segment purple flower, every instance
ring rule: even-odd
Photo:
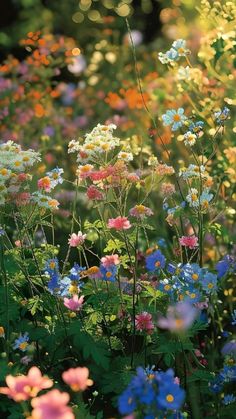
[[[193,323],[199,312],[193,305],[188,302],[178,302],[175,306],[171,306],[168,308],[166,317],[160,317],[157,323],[160,328],[169,330],[172,332],[182,332],[188,329]]]

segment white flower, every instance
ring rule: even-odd
[[[189,80],[190,78],[190,68],[189,66],[185,67],[181,66],[178,70],[177,75],[178,80]]]
[[[197,137],[196,134],[195,134],[190,131],[189,131],[184,134],[184,144],[186,145],[193,146],[196,142]]]
[[[197,207],[199,206],[199,202],[198,191],[196,188],[192,188],[189,190],[189,194],[186,197],[186,201],[189,203],[190,207],[198,208]]]
[[[118,158],[127,162],[130,161],[134,160],[133,159],[133,154],[130,152],[120,151],[118,154]]]

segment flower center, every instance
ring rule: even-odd
[[[178,114],[176,114],[173,116],[173,120],[176,122],[180,121],[181,118],[180,117]]]
[[[172,394],[168,394],[166,397],[166,401],[170,403],[174,401],[174,398]]]
[[[21,342],[23,343],[19,344],[19,349],[24,350],[25,350],[28,345],[28,343],[26,342]]]
[[[112,274],[111,272],[107,272],[106,275],[107,278],[109,278],[113,275]]]
[[[155,263],[155,267],[160,267],[160,261],[156,261]]]
[[[212,284],[214,283],[209,283],[208,286],[209,289],[212,289],[214,285]]]
[[[193,275],[192,273],[192,278],[194,281],[198,280],[199,277],[198,274],[194,273]]]

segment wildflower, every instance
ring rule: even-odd
[[[93,200],[102,200],[104,198],[102,192],[100,192],[98,188],[96,186],[92,185],[90,185],[87,190],[86,194],[88,198],[88,199]]]
[[[231,323],[234,327],[236,324],[236,310],[234,310],[232,314],[232,321]]]
[[[187,264],[182,267],[180,273],[182,278],[188,282],[192,283],[196,283],[200,281],[201,281],[203,273],[202,270],[198,264],[194,263],[192,264]]]
[[[217,275],[207,272],[206,272],[203,277],[202,282],[202,287],[206,292],[208,294],[213,292],[217,290]]]
[[[191,132],[195,134],[199,134],[203,129],[204,123],[203,121],[196,121],[198,122],[194,122],[190,124],[189,129]]]
[[[27,332],[22,335],[21,333],[19,336],[15,341],[14,344],[13,349],[19,349],[24,352],[25,352],[28,346],[29,336]]]
[[[152,321],[152,316],[151,314],[146,312],[143,312],[135,316],[135,322],[136,330],[143,332],[143,331],[148,333],[146,334],[151,334],[154,328],[154,325]]]
[[[86,238],[86,234],[84,234],[80,231],[79,230],[78,234],[72,233],[68,241],[69,245],[72,247],[77,247],[83,245],[84,242]]]
[[[46,192],[50,192],[52,187],[51,186],[51,181],[49,176],[45,176],[47,177],[44,177],[38,180],[38,188],[41,189],[45,190]]]
[[[87,377],[89,377],[89,372],[88,368],[84,367],[78,367],[76,368],[71,368],[63,373],[62,376],[64,382],[70,386],[73,391],[82,391],[86,390],[88,386],[92,386],[93,385],[93,381]]]
[[[115,254],[111,255],[107,255],[101,258],[101,264],[106,268],[108,268],[113,265],[119,265],[120,262],[119,255]]]
[[[154,272],[154,271],[165,267],[165,263],[166,259],[164,255],[162,254],[160,250],[158,250],[146,257],[146,266],[149,271]]]
[[[184,109],[182,108],[178,108],[177,111],[173,109],[171,110],[167,110],[166,114],[162,115],[162,118],[164,126],[172,126],[172,131],[176,131],[177,129],[181,128],[184,123],[187,119],[187,118],[184,114]]]
[[[222,401],[224,405],[229,405],[235,402],[236,401],[236,397],[232,394],[227,394],[229,395],[225,395]]]
[[[75,417],[73,413],[71,408],[67,405],[69,401],[69,394],[64,392],[60,392],[58,389],[54,389],[39,397],[35,398],[30,402],[33,408],[31,415],[31,419],[46,419],[44,418],[51,419],[74,419]]]
[[[190,249],[195,249],[193,248],[198,247],[198,239],[197,237],[193,235],[194,236],[181,236],[183,237],[179,238],[179,242],[181,246],[188,247]]]
[[[198,191],[196,188],[191,188],[189,191],[188,195],[186,197],[186,201],[189,203],[190,207],[197,208],[199,206],[199,202]]]
[[[214,113],[214,118],[217,124],[221,126],[224,126],[225,121],[230,118],[230,110],[226,107],[222,108],[224,109],[218,111]]]
[[[160,328],[167,329],[173,332],[181,332],[187,330],[192,324],[197,316],[198,312],[190,303],[186,302],[179,302],[174,306],[170,306],[167,311],[167,317],[160,317],[157,324]]]
[[[236,261],[233,257],[229,255],[225,255],[223,259],[219,261],[216,265],[216,269],[218,273],[218,278],[220,278],[229,273],[232,273],[236,271]]]
[[[145,205],[140,204],[130,209],[129,214],[134,217],[141,219],[145,218],[145,217],[153,215],[153,211],[149,208],[144,206]]]
[[[137,406],[135,399],[135,397],[132,390],[128,388],[127,390],[126,390],[119,396],[118,403],[119,412],[123,415],[124,414],[128,414],[133,413]]]
[[[81,296],[79,299],[78,295],[75,295],[75,293],[71,299],[65,298],[64,299],[64,306],[73,311],[78,311],[82,308],[84,300],[84,296]]]
[[[64,171],[62,168],[55,167],[57,168],[55,168],[49,172],[46,173],[49,178],[51,182],[51,189],[54,189],[58,184],[62,184],[63,182],[62,173],[63,175]]]
[[[190,67],[188,66],[184,67],[182,66],[178,68],[177,76],[178,80],[183,80],[185,81],[190,79]]]
[[[157,397],[157,401],[160,408],[160,409],[165,410],[178,410],[182,405],[184,401],[185,397],[185,391],[179,387],[179,385],[172,382],[166,381],[162,380],[159,386],[159,392]]]
[[[108,222],[108,228],[114,228],[116,230],[126,230],[132,227],[127,217],[123,217],[119,216],[120,217],[109,219]]]
[[[29,370],[27,375],[20,375],[15,377],[11,375],[7,375],[6,379],[6,383],[8,387],[0,387],[0,393],[6,395],[10,398],[17,402],[20,402],[36,396],[41,390],[49,388],[53,386],[53,381],[47,377],[42,375],[40,371],[37,367],[33,367]]]
[[[184,134],[184,144],[187,145],[191,146],[191,147],[196,143],[197,135],[193,133],[190,131],[189,131]]]
[[[212,200],[213,196],[213,194],[211,194],[207,191],[209,190],[204,190],[201,195],[200,198],[200,203],[203,210],[207,210],[209,206],[209,202]]]
[[[165,53],[160,52],[158,55],[158,57],[162,64],[172,64],[180,59],[180,57],[188,55],[190,51],[186,48],[186,41],[182,39],[177,39],[179,40],[174,41],[170,49]]]
[[[161,192],[162,194],[165,198],[169,197],[175,193],[175,185],[174,185],[170,183],[163,183],[161,186]]]
[[[116,279],[117,269],[116,265],[111,265],[107,267],[103,266],[100,267],[101,279],[112,282],[115,282]]]
[[[79,176],[81,179],[85,179],[85,178],[89,177],[93,170],[94,166],[90,164],[85,164],[87,165],[82,165],[78,167],[78,171],[77,172]]]
[[[222,355],[226,356],[227,355],[231,355],[235,356],[236,354],[236,340],[232,340],[232,341],[227,342],[223,347],[221,350]]]
[[[32,360],[32,358],[26,355],[27,356],[22,357],[20,360],[20,362],[24,365],[28,365]]]

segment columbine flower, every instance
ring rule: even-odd
[[[84,296],[81,296],[79,299],[78,295],[75,295],[75,293],[71,299],[65,298],[64,299],[64,306],[73,311],[78,311],[82,308],[84,300]]]
[[[84,242],[86,238],[86,234],[84,234],[80,231],[79,230],[78,234],[72,233],[68,241],[68,242],[71,247],[76,247],[81,246]]]
[[[193,305],[187,302],[180,302],[173,306],[169,306],[166,317],[160,317],[157,324],[160,328],[167,329],[173,332],[181,332],[186,330],[191,326],[195,319],[198,313],[197,309],[193,307]]]
[[[112,255],[107,255],[101,258],[101,264],[106,268],[108,268],[113,265],[118,265],[120,262],[119,256],[118,254],[114,254]]]
[[[24,352],[25,352],[28,346],[29,336],[27,332],[22,335],[21,333],[19,336],[15,341],[13,347],[13,349],[19,349]]]
[[[187,118],[184,114],[184,109],[182,108],[178,108],[177,111],[173,109],[171,110],[167,110],[166,114],[162,115],[162,118],[164,126],[172,126],[172,131],[176,131],[177,129],[181,128],[183,124],[187,119]]]
[[[37,367],[33,367],[28,371],[28,375],[20,375],[15,377],[11,375],[7,375],[6,379],[6,383],[9,387],[0,387],[0,393],[6,395],[17,402],[21,402],[37,395],[39,391],[52,387],[53,381],[47,377],[42,375],[40,371]]]
[[[195,249],[193,248],[198,247],[198,238],[195,236],[181,236],[183,237],[179,238],[179,242],[181,246],[188,247],[190,249]]]
[[[149,216],[153,215],[153,211],[149,208],[141,204],[140,205],[136,205],[136,206],[130,209],[129,214],[134,217],[142,219],[148,216]]]
[[[31,413],[31,419],[46,419],[44,418],[51,419],[76,419],[71,408],[67,404],[69,401],[69,394],[64,392],[60,392],[58,389],[54,389],[39,397],[33,399],[31,402],[33,409]]]
[[[192,146],[196,143],[197,135],[193,133],[190,131],[189,131],[185,133],[183,138],[184,140],[184,144],[187,145]]]
[[[146,257],[146,266],[149,271],[153,272],[161,268],[164,268],[166,259],[164,255],[162,254],[160,250],[158,250]]]
[[[143,331],[148,333],[146,334],[151,334],[154,328],[154,325],[152,321],[152,316],[151,314],[146,312],[143,312],[135,316],[135,322],[136,330],[143,332]]]
[[[224,109],[218,111],[214,113],[214,118],[217,124],[221,126],[223,126],[224,125],[226,120],[229,119],[230,115],[230,110],[226,107],[222,108]]]
[[[89,377],[89,372],[88,368],[84,367],[78,367],[76,368],[71,368],[63,373],[62,376],[64,382],[70,386],[73,391],[82,391],[86,390],[88,386],[92,386],[93,385],[93,381],[87,377]]]
[[[109,219],[108,222],[108,228],[114,228],[116,230],[126,230],[132,227],[127,217],[123,217],[119,216],[120,217]]]

